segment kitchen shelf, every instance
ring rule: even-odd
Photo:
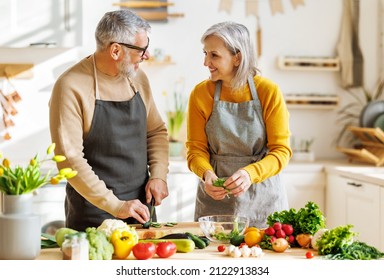
[[[170,2],[154,1],[126,1],[128,2],[114,3],[113,4],[114,6],[118,6],[128,8],[158,8],[163,7],[172,6],[175,4]]]
[[[32,69],[34,66],[34,64],[22,64],[8,63],[6,64],[0,64],[0,78],[6,77],[7,78],[13,78],[17,76],[17,78],[22,78],[29,79],[33,77]]]
[[[118,6],[124,9],[129,9],[136,13],[139,16],[148,21],[157,22],[167,22],[169,18],[184,17],[184,13],[172,13],[168,12],[168,7],[175,4],[166,0],[159,0],[157,1],[129,1],[118,3],[113,3],[114,6]]]
[[[284,56],[279,56],[278,59],[278,65],[280,69],[285,70],[290,70],[311,71],[340,71],[340,62],[338,57],[306,57]]]
[[[339,100],[338,96],[333,94],[328,94],[306,93],[300,93],[296,94],[285,94],[285,101],[288,108],[295,109],[327,109],[327,110],[336,108],[338,106]]]

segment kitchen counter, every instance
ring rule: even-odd
[[[216,243],[212,243],[204,249],[197,249],[197,247],[194,251],[187,253],[177,253],[170,257],[170,259],[187,260],[221,260],[225,259],[228,260],[233,259],[239,261],[244,260],[244,258],[232,258],[228,256],[223,252],[218,252]],[[282,253],[278,253],[271,250],[263,250],[264,254],[263,256],[258,258],[254,257],[250,257],[249,259],[262,260],[280,260],[284,259],[289,260],[306,260],[305,254],[309,249],[291,248]],[[42,249],[40,254],[36,260],[62,260],[62,253],[59,248],[52,248],[48,249]],[[132,252],[127,260],[136,260]],[[317,251],[312,250],[316,256],[313,258],[322,258],[317,255]],[[156,256],[151,259],[156,260],[164,260]]]
[[[142,229],[142,225],[129,225],[131,226],[135,226],[139,237],[141,239],[159,238],[168,234],[190,232],[197,235],[202,235],[198,222],[183,222],[171,227],[163,226],[159,228]],[[231,259],[231,257],[227,256],[222,252],[218,252],[217,247],[220,243],[211,242],[210,245],[203,249],[194,248],[194,251],[187,253],[177,253],[171,257],[172,259],[189,260],[199,260],[204,259],[208,260],[227,259]],[[305,259],[305,254],[308,249],[294,248],[289,248],[283,253],[278,253],[271,250],[263,250],[265,255],[260,258],[264,259]],[[48,249],[42,249],[40,254],[36,260],[62,260],[62,251],[58,248],[50,248]],[[128,259],[135,259],[132,252]],[[156,255],[153,259],[159,259]],[[316,251],[313,252],[317,255]],[[258,259],[255,256],[254,259]]]
[[[358,180],[373,184],[380,185],[384,187],[384,167],[376,167],[376,166],[363,163],[359,163],[349,162],[345,160],[319,160],[321,161],[307,162],[290,162],[283,172],[294,172],[317,171],[323,171],[326,173],[330,173],[337,174]]]

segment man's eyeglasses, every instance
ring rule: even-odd
[[[111,42],[111,44],[117,43],[116,44],[122,45],[128,48],[137,50],[142,51],[141,57],[143,57],[149,46],[149,39],[148,37],[148,42],[146,47],[142,48],[144,47],[140,47],[133,45],[124,43],[116,42]]]

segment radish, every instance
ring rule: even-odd
[[[282,228],[282,224],[279,222],[275,222],[273,225],[273,227],[275,231],[283,229]]]
[[[286,235],[292,235],[294,230],[292,225],[288,224],[283,224],[282,226],[282,230],[284,231]]]

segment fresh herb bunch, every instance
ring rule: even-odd
[[[312,202],[308,202],[305,206],[305,207],[298,210],[296,220],[296,224],[298,227],[297,231],[301,231],[297,233],[308,233],[312,235],[314,235],[319,229],[324,228],[325,228],[325,218],[318,205]]]
[[[353,244],[354,238],[357,234],[351,230],[354,225],[350,225],[345,225],[339,226],[325,232],[324,233],[319,240],[317,240],[316,244],[318,247],[318,251],[320,255],[324,255],[335,254],[339,253],[341,248]]]
[[[0,191],[1,191],[8,195],[18,195],[30,193],[39,188],[50,183],[51,184],[58,184],[61,180],[73,178],[77,175],[77,171],[67,168],[60,169],[55,175],[51,176],[51,169],[44,175],[41,174],[41,168],[42,164],[49,161],[60,162],[66,160],[66,157],[62,155],[52,155],[55,148],[55,143],[52,143],[47,149],[45,158],[39,161],[38,155],[31,159],[27,167],[16,166],[12,168],[10,162],[7,158],[4,158],[0,166]],[[3,157],[0,153],[0,159]]]
[[[377,259],[384,258],[384,252],[380,252],[378,249],[363,242],[357,241],[352,242],[352,244],[348,245],[342,245],[338,253],[334,254],[330,254],[325,256],[325,259],[338,260],[373,260]]]
[[[229,192],[231,191],[224,186],[224,182],[226,181],[226,178],[217,178],[213,183],[212,185],[216,187],[220,187],[226,190],[227,192],[227,198],[229,198]]]

